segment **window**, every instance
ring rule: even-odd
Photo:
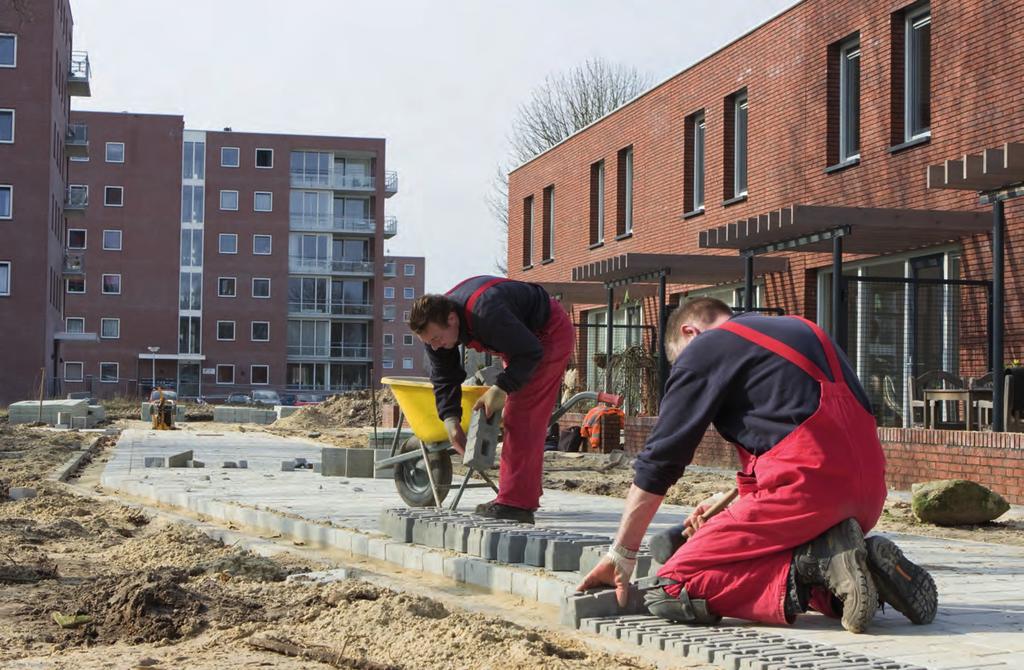
[[[0,109],[0,143],[14,143],[15,110],[11,109]]]
[[[907,13],[904,26],[905,35],[904,50],[904,142],[926,136],[930,133],[930,65],[931,55],[930,32],[930,5],[925,5]]]
[[[66,320],[66,325],[65,330],[69,333],[84,333],[85,329],[85,317],[68,317]]]
[[[523,267],[526,268],[532,267],[532,247],[533,231],[534,209],[534,199],[532,195],[524,198],[523,213]]]
[[[410,277],[415,276],[415,272],[416,268],[415,264],[404,264],[404,276]]]
[[[84,364],[81,362],[64,362],[64,381],[73,382],[80,382],[84,380]]]
[[[252,298],[270,298],[271,294],[271,280],[268,278],[252,278]]]
[[[414,344],[413,335],[411,334],[403,334],[403,344],[406,346],[411,346]]]
[[[735,129],[734,140],[735,144],[734,161],[734,195],[739,196],[747,193],[747,134],[748,102],[745,92],[735,100]]]
[[[16,67],[16,54],[17,36],[13,34],[6,34],[0,33],[0,67]]]
[[[222,147],[220,163],[221,167],[238,168],[240,161],[240,152],[238,147]]]
[[[543,192],[542,210],[543,223],[542,240],[542,262],[549,262],[553,260],[554,256],[553,240],[554,236],[554,185],[545,188]]]
[[[410,300],[415,298],[415,289],[411,287],[404,287],[403,290],[403,299]]]
[[[605,192],[605,164],[603,160],[592,164],[590,170],[590,246],[598,245],[604,243],[604,222],[605,212],[604,208]]]
[[[203,264],[203,230],[182,229],[181,236],[180,263],[182,267],[201,267]]]
[[[269,365],[254,365],[256,364],[250,366],[250,380],[252,385],[269,385]]]
[[[201,341],[201,318],[197,316],[179,316],[179,326],[178,353],[200,353]]]
[[[222,364],[216,365],[216,384],[234,384],[234,365]]]
[[[271,255],[272,249],[272,235],[253,235],[253,255]]]
[[[394,342],[394,335],[390,333],[385,333],[383,336],[383,346],[393,346]]]
[[[123,187],[119,186],[106,186],[104,192],[104,206],[119,207],[123,206]]]
[[[0,296],[9,296],[11,288],[11,263],[7,261],[2,261],[0,264]]]
[[[119,364],[115,362],[100,362],[100,382],[105,383],[117,383],[119,379]]]
[[[125,147],[124,143],[118,142],[107,142],[105,146],[105,161],[109,163],[125,163]]]
[[[204,219],[204,186],[183,185],[182,190],[182,223],[203,223]]]
[[[254,192],[254,211],[261,212],[268,212],[272,211],[272,192]]]
[[[122,230],[103,230],[102,245],[103,250],[122,250]]]
[[[726,98],[724,109],[724,152],[723,169],[724,196],[726,204],[743,199],[747,194],[747,169],[748,153],[747,149],[748,99],[746,88]]]
[[[237,242],[238,238],[237,234],[222,234],[224,233],[218,235],[218,250],[220,254],[237,254]]]
[[[257,148],[255,152],[255,166],[258,168],[263,168],[268,169],[273,167],[273,149],[261,148]]]
[[[409,310],[405,310],[404,312],[403,310],[403,317],[402,317],[404,322],[409,322],[410,316],[410,312]]]
[[[270,340],[269,333],[270,323],[265,321],[253,321],[251,324],[251,340],[255,342],[266,342]]]
[[[220,210],[238,211],[239,194],[237,190],[220,190]]]
[[[859,157],[859,149],[860,129],[859,125],[860,107],[860,47],[859,36],[841,44],[839,50],[839,162],[845,162]]]
[[[0,185],[0,219],[12,219],[13,201],[13,186],[7,185]]]
[[[616,233],[617,237],[632,235],[633,229],[633,158],[634,154],[632,146],[618,151],[618,193]]]
[[[87,247],[87,231],[84,229],[68,229],[67,234],[67,248],[70,250],[85,250]]]
[[[196,179],[200,180],[204,179],[205,173],[205,142],[191,141],[185,141],[183,144],[183,158],[182,179]]]
[[[86,291],[86,283],[84,277],[74,277],[66,279],[66,293],[71,294],[84,294]]]
[[[219,341],[235,341],[235,321],[216,321],[216,339]]]
[[[218,297],[236,297],[236,279],[233,277],[218,277]]]
[[[117,295],[121,294],[121,274],[102,274],[102,293]]]
[[[101,318],[101,328],[100,337],[104,339],[118,339],[120,335],[120,318]]]
[[[390,286],[384,288],[384,299],[394,299],[395,295],[395,288]]]
[[[394,361],[392,360],[391,360],[386,359],[382,360],[382,368],[385,369],[393,369],[394,367]]]
[[[402,360],[402,369],[413,369],[413,358],[409,357],[404,357]]]
[[[698,213],[704,210],[705,202],[705,147],[706,127],[704,111],[700,111],[690,116],[685,123],[686,135],[686,144],[684,152],[685,196],[684,210],[688,213]]]

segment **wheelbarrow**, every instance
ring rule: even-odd
[[[457,452],[449,441],[445,425],[437,415],[433,387],[429,379],[418,377],[385,377],[380,381],[390,387],[399,406],[399,418],[392,443],[389,457],[376,463],[377,470],[393,467],[396,488],[403,501],[411,507],[435,506],[440,510],[451,489],[453,481],[452,454]],[[603,402],[617,407],[622,405],[622,396],[601,392],[582,392],[574,395],[554,411],[549,421],[549,427],[576,405],[585,401]],[[449,508],[455,511],[466,488],[490,487],[497,495],[498,487],[482,468],[469,467]],[[490,387],[465,384],[461,386],[462,428],[468,433],[474,404]],[[407,419],[414,436],[402,441],[401,430]],[[484,483],[469,483],[474,473],[479,475]]]

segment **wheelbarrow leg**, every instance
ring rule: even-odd
[[[477,473],[495,493],[497,496],[499,489],[484,471],[471,468],[469,468],[461,483],[456,496],[449,508],[450,511],[455,511],[461,499],[463,493],[466,488],[473,473]]]
[[[425,443],[420,439],[420,447],[423,461],[429,480],[434,499],[435,499],[436,507],[438,511],[442,511],[442,505],[434,478],[428,452]]]
[[[390,456],[393,457],[396,455],[401,439],[401,430],[404,423],[404,413],[399,407],[399,417],[392,441]]]

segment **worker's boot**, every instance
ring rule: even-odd
[[[681,589],[678,597],[674,597],[665,591],[664,585],[674,585],[680,582],[667,578],[660,577],[655,580],[644,594],[644,603],[651,614],[677,623],[713,625],[720,621],[721,617],[709,612],[705,599],[691,599],[685,589]]]
[[[478,505],[475,510],[475,513],[480,516],[489,518],[509,520],[532,525],[535,524],[534,511],[502,504],[495,501],[491,501]]]
[[[794,553],[790,571],[790,594],[787,615],[794,611],[792,601],[794,597],[799,601],[799,609],[805,612],[811,587],[820,586],[825,588],[842,603],[842,624],[849,632],[860,633],[866,630],[878,606],[878,595],[875,584],[867,567],[867,551],[862,531],[856,520],[851,518],[841,522],[810,542],[797,548]]]
[[[937,589],[934,581],[929,573],[921,567],[908,560],[896,544],[884,537],[873,536],[866,539],[868,566],[878,591],[880,601],[891,605],[905,616],[913,623],[918,625],[931,623],[935,617],[937,606]]]

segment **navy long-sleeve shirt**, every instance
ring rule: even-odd
[[[474,304],[470,317],[471,327],[467,328],[466,303],[478,288],[495,277],[482,276],[469,279],[452,290],[448,297],[457,304],[457,314],[460,320],[459,343],[466,344],[474,340],[486,349],[504,355],[508,365],[497,378],[496,385],[508,393],[514,393],[528,382],[543,356],[543,348],[537,334],[550,318],[550,296],[543,288],[535,284],[510,280],[495,284],[482,293]],[[461,385],[467,376],[460,360],[458,347],[436,350],[424,345],[431,364],[431,376],[439,418],[453,417],[461,419]]]
[[[820,385],[800,368],[768,350],[726,330],[712,329],[697,336],[686,348],[672,366],[657,422],[635,464],[634,484],[648,492],[662,496],[681,477],[710,423],[726,439],[757,455],[770,450],[816,411],[820,403]],[[819,339],[806,324],[792,318],[745,314],[733,318],[744,325],[783,342],[807,357],[831,378],[830,368]],[[836,347],[845,380],[858,401],[870,412],[870,401],[842,350]]]

